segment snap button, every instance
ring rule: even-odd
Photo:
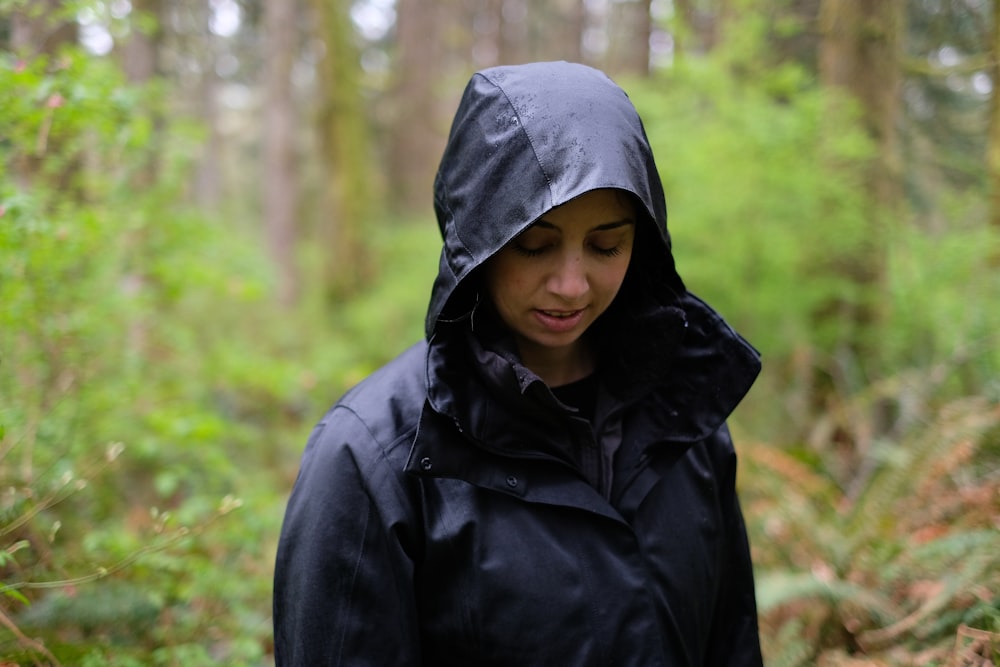
[[[508,475],[506,478],[506,484],[512,489],[518,487],[518,478],[513,475]]]
[[[428,471],[432,469],[433,465],[431,459],[428,457],[423,457],[420,461],[420,465],[423,470]]]

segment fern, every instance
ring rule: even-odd
[[[989,406],[982,398],[957,401],[942,409],[937,419],[916,437],[907,439],[892,448],[896,456],[887,459],[870,481],[849,514],[845,526],[848,541],[847,556],[853,554],[861,545],[866,544],[892,530],[899,517],[895,512],[897,507],[912,500],[914,491],[936,480],[929,476],[935,471],[947,470],[948,465],[937,465],[961,455],[959,450],[966,448],[998,422],[998,408]]]
[[[892,439],[870,447],[857,467],[859,476],[842,484],[818,471],[828,468],[822,460],[813,468],[787,451],[762,445],[749,446],[744,453],[747,514],[758,563],[758,601],[771,665],[802,664],[841,641],[847,650],[863,649],[868,653],[944,645],[965,617],[975,614],[986,616],[1000,589],[1000,535],[995,526],[997,489],[995,478],[967,474],[978,465],[980,449],[987,445],[1000,426],[1000,407],[979,397],[951,401],[924,419],[906,418],[906,427]],[[902,386],[900,382],[886,382],[855,400],[866,403]],[[808,625],[795,620],[803,615],[820,620]],[[803,642],[815,651],[803,653]]]
[[[827,579],[814,573],[798,573],[780,572],[767,574],[761,577],[758,584],[758,604],[761,611],[765,613],[770,610],[791,602],[806,599],[815,599],[822,600],[833,606],[848,604],[856,605],[870,611],[879,618],[892,618],[899,613],[898,607],[887,597],[878,591],[870,590],[865,586],[837,579]]]
[[[812,664],[815,656],[815,651],[808,639],[805,631],[805,624],[800,618],[793,618],[781,626],[773,637],[769,637],[766,633],[762,639],[762,650],[764,654],[766,664],[770,667],[804,667]]]

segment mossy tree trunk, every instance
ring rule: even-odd
[[[264,225],[269,252],[277,274],[276,294],[280,304],[288,306],[295,302],[299,290],[297,265],[295,253],[298,188],[295,149],[295,127],[296,111],[291,80],[296,50],[298,3],[291,0],[266,0],[263,10],[264,36],[266,57],[264,82],[263,173],[262,185]]]
[[[868,214],[866,242],[849,257],[834,258],[837,268],[857,285],[860,298],[851,303],[839,304],[838,315],[852,320],[850,339],[844,341],[842,352],[847,353],[853,365],[864,374],[877,358],[877,335],[882,315],[888,233],[902,206],[902,191],[898,131],[901,94],[901,40],[904,27],[904,0],[873,2],[866,0],[823,0],[820,7],[821,40],[819,54],[820,79],[827,87],[842,91],[859,105],[862,121],[877,150],[867,169]]]
[[[990,33],[988,67],[992,85],[989,109],[989,124],[987,148],[987,164],[990,192],[990,221],[993,228],[1000,234],[1000,0],[992,0],[992,24]],[[994,258],[996,264],[1000,265],[1000,255]]]
[[[615,74],[623,74],[637,76],[647,76],[649,72],[650,50],[650,38],[652,29],[651,0],[630,0],[626,2],[613,3],[610,19],[609,38],[608,69]]]
[[[676,16],[673,31],[675,59],[683,59],[685,55],[696,55],[710,52],[720,43],[721,27],[728,5],[727,0],[712,0],[707,3],[690,0],[675,0],[674,4]]]
[[[162,74],[160,51],[163,35],[161,24],[162,12],[162,0],[132,0],[132,8],[130,14],[130,28],[127,39],[121,42],[117,49],[118,60],[128,82],[137,85],[147,84]],[[146,188],[156,183],[159,169],[156,158],[160,151],[156,149],[148,151],[147,161],[134,177],[135,188]],[[160,146],[163,127],[162,114],[158,113],[154,117],[156,133],[150,140],[151,145]]]
[[[901,40],[904,28],[905,4],[902,0],[886,0],[882,2],[869,2],[865,0],[825,0],[821,5],[820,24],[822,35],[820,50],[820,73],[824,85],[845,89],[860,103],[865,124],[878,149],[878,155],[872,167],[869,182],[870,191],[877,205],[894,210],[900,203],[902,191],[901,187],[897,125],[901,106]]]
[[[436,3],[428,4],[419,0],[398,0],[396,29],[397,51],[397,73],[392,92],[393,101],[392,140],[389,150],[393,157],[388,166],[392,185],[393,205],[403,211],[430,212],[432,199],[432,185],[437,163],[444,146],[447,130],[446,115],[439,107],[438,87],[442,85],[445,58],[441,28],[445,25],[438,15],[442,8]]]
[[[9,45],[16,57],[30,60],[41,57],[50,59],[49,67],[59,67],[58,63],[50,62],[64,45],[76,43],[78,36],[78,29],[61,0],[40,0],[20,7],[9,16]],[[8,157],[13,166],[12,173],[20,186],[29,187],[39,175],[45,155],[57,153],[56,139],[52,136],[50,124],[45,126],[46,131],[40,134],[35,151],[31,153],[13,154]],[[54,186],[62,190],[77,190],[77,185],[73,180],[79,166],[79,159],[70,159],[52,180]],[[62,103],[61,91],[54,91],[45,103],[46,113],[51,122]]]
[[[345,0],[312,0],[316,36],[325,46],[325,53],[318,65],[317,93],[319,97],[318,132],[321,142],[321,161],[324,171],[321,183],[320,237],[324,247],[324,291],[332,308],[344,297],[357,291],[365,282],[371,271],[369,255],[362,234],[375,218],[375,175],[372,163],[370,132],[360,80],[359,56],[349,15],[350,3]]]

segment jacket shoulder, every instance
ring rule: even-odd
[[[426,342],[421,342],[412,346],[352,388],[329,410],[317,426],[317,430],[357,447],[364,441],[374,442],[385,455],[398,444],[411,438],[417,426],[426,395]]]
[[[423,398],[426,392],[426,363],[427,345],[424,340],[413,345],[346,392],[336,405],[350,408],[362,414],[389,401]]]

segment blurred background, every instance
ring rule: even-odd
[[[0,665],[271,665],[270,590],[277,535],[302,448],[315,419],[348,387],[418,339],[439,253],[430,184],[465,80],[478,68],[533,60],[570,59],[602,67],[627,90],[644,118],[663,175],[678,266],[690,289],[710,302],[763,352],[766,371],[732,420],[742,464],[739,481],[756,562],[763,643],[768,665],[980,665],[1000,631],[1000,11],[999,0],[3,0],[0,4]]]

